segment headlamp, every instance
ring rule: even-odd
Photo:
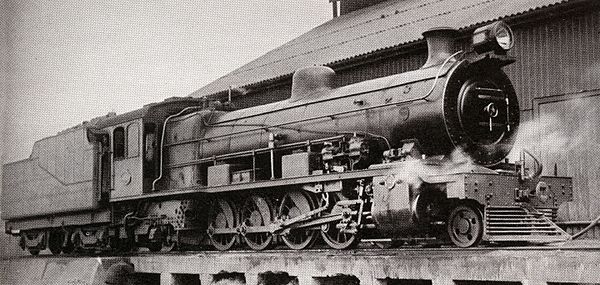
[[[473,42],[472,47],[479,54],[491,51],[504,54],[514,46],[514,36],[512,31],[508,25],[500,20],[489,25],[476,29],[473,35]]]

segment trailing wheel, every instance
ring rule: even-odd
[[[336,221],[322,226],[321,231],[321,235],[323,239],[331,248],[338,249],[345,249],[355,247],[358,243],[360,239],[357,237],[357,233],[352,233],[344,230],[344,223],[340,223],[340,221]],[[341,200],[340,195],[331,195],[332,204],[334,205],[331,211],[331,214],[343,214],[344,210],[341,206],[335,206],[337,201]]]
[[[177,243],[178,237],[177,232],[172,224],[168,224],[163,227],[165,234],[160,251],[163,252],[168,252],[176,250],[178,247],[178,241]]]
[[[230,249],[235,244],[237,232],[234,232],[238,225],[238,219],[233,203],[227,200],[219,198],[212,203],[209,215],[209,230],[208,234],[212,245],[217,249],[222,251]],[[218,230],[227,230],[227,233],[219,233]]]
[[[278,210],[278,216],[284,221],[292,219],[301,215],[307,213],[316,208],[316,203],[312,200],[308,194],[298,191],[293,191],[284,195]],[[313,229],[292,229],[287,233],[281,236],[283,241],[290,249],[300,250],[307,248],[313,245],[318,235],[318,231]]]
[[[146,245],[149,250],[149,251],[153,252],[157,252],[161,250],[162,246],[162,243],[159,241],[151,241]]]
[[[449,215],[447,225],[447,231],[451,240],[456,246],[464,248],[469,247],[477,246],[480,242],[483,236],[483,221],[482,214],[480,210],[470,205],[462,204],[454,208]]]
[[[160,250],[162,252],[168,252],[175,251],[179,248],[178,243],[173,239],[175,238],[171,237],[167,239],[169,240],[164,241]]]
[[[48,246],[49,249],[53,255],[59,255],[63,250],[63,245],[65,240],[65,236],[66,236],[65,232],[60,230],[56,230],[58,231],[52,231],[49,233]]]
[[[269,226],[274,219],[274,211],[272,204],[268,198],[267,198],[254,195],[247,198],[241,210],[241,221],[243,224],[243,229],[249,231],[243,233],[244,240],[249,247],[255,250],[262,250],[268,248],[273,242],[273,234],[269,232],[251,232],[252,228]]]
[[[174,250],[177,244],[176,241],[176,235],[174,227],[170,224],[164,224],[166,225],[161,225],[150,227],[148,234],[149,243],[147,244],[147,248],[152,252],[157,252],[159,251],[164,252],[168,252]]]

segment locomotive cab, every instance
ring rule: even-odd
[[[160,174],[160,159],[161,151],[159,147],[163,124],[167,117],[176,113],[187,107],[201,105],[201,100],[193,98],[173,98],[159,103],[147,105],[140,109],[117,116],[111,116],[98,122],[94,127],[108,134],[108,139],[104,146],[105,152],[100,157],[103,172],[101,184],[109,186],[111,199],[137,196],[152,191],[152,183]]]

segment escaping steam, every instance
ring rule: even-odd
[[[541,105],[537,117],[521,124],[518,131],[517,139],[513,148],[513,155],[523,149],[531,150],[538,154],[561,155],[571,152],[598,152],[599,148],[597,131],[599,122],[599,107],[592,101],[593,99],[580,98],[563,102],[548,104],[548,106]],[[511,154],[510,158],[514,158]]]
[[[470,171],[474,167],[474,163],[470,157],[461,149],[457,147],[449,156],[441,157],[437,159],[433,158],[425,160],[421,159],[408,160],[400,164],[399,167],[393,169],[392,173],[398,179],[405,183],[407,183],[413,188],[418,188],[423,182],[424,177],[437,175],[457,173],[466,171]]]
[[[539,111],[534,118],[521,123],[519,127],[516,140],[512,150],[508,157],[511,162],[518,161],[520,150],[528,150],[537,156],[545,166],[545,175],[552,175],[553,169],[558,168],[559,175],[576,175],[570,169],[569,163],[575,163],[579,160],[600,160],[600,106],[594,97],[589,97],[553,103],[540,105]],[[473,160],[461,149],[455,149],[452,154],[442,159],[417,159],[404,162],[392,171],[395,176],[415,188],[420,186],[423,182],[422,177],[445,174],[449,174],[472,170],[477,167]]]

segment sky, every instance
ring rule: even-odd
[[[323,23],[331,19],[331,4],[326,0],[249,1],[245,0],[157,1],[0,0],[0,17],[3,21],[0,36],[0,86],[3,130],[0,145],[5,163],[27,158],[35,141],[90,119],[110,112],[123,113],[172,96],[185,96],[223,75]]]

